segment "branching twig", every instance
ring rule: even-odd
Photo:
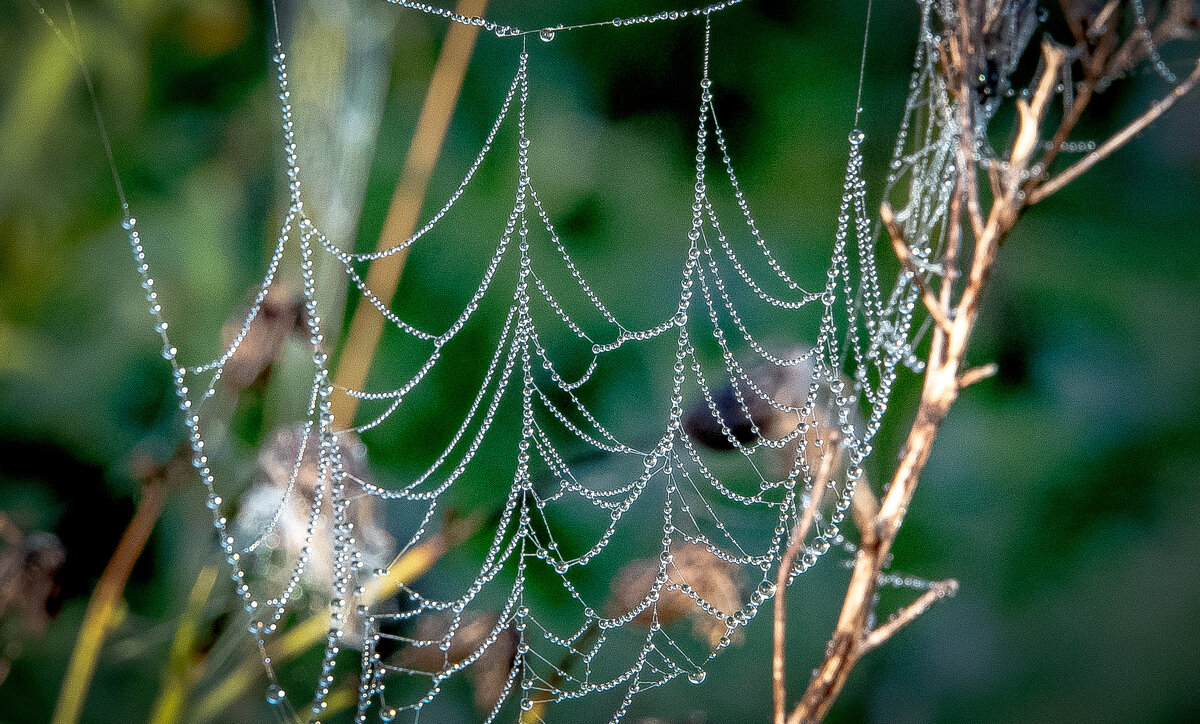
[[[1181,98],[1192,90],[1200,80],[1200,61],[1188,77],[1163,98],[1156,102],[1144,113],[1108,139],[1095,150],[1074,163],[1058,175],[1036,187],[1029,195],[1028,204],[1034,204],[1061,189],[1087,171],[1096,164],[1127,143],[1136,135],[1157,119]]]
[[[907,271],[917,286],[924,304],[931,317],[941,330],[948,333],[951,328],[950,322],[943,312],[942,305],[924,277],[922,271],[912,257],[908,247],[904,240],[902,231],[895,220],[893,211],[890,205],[885,200],[880,209],[880,217],[889,235],[895,253],[901,264]]]
[[[978,105],[972,72],[972,57],[987,50],[973,0],[955,0],[955,23],[940,50],[942,67],[956,107],[956,178],[945,230],[947,241],[942,261],[942,284],[936,296],[909,253],[909,245],[888,204],[883,204],[880,214],[900,263],[912,277],[935,323],[918,410],[887,491],[859,549],[839,617],[824,659],[785,724],[799,724],[823,719],[859,659],[958,588],[954,580],[940,582],[883,624],[872,629],[876,593],[882,573],[940,426],[962,389],[996,373],[995,364],[961,371],[978,315],[980,301],[998,252],[1024,208],[1061,188],[1142,130],[1200,81],[1200,65],[1172,93],[1090,155],[1039,187],[1033,152],[1041,146],[1043,120],[1069,59],[1065,50],[1048,42],[1042,46],[1044,72],[1028,97],[1018,99],[1017,131],[1007,155],[992,162],[992,202],[984,219],[978,191]],[[1084,83],[1056,129],[1050,148],[1040,161],[1042,169],[1049,164],[1081,116],[1098,81],[1137,54],[1127,49],[1111,60],[1117,24],[1109,19],[1096,28],[1095,44],[1084,47]],[[954,294],[964,232],[971,232],[973,247],[962,290]],[[781,724],[782,665],[775,661],[775,723]],[[781,656],[783,637],[780,613],[783,598],[776,598],[776,660]]]
[[[958,378],[958,386],[960,390],[996,375],[999,369],[995,363],[990,363],[966,370]]]
[[[786,592],[793,567],[802,549],[831,474],[838,446],[836,438],[824,442],[825,448],[817,476],[813,481],[809,503],[793,528],[778,570],[773,608],[773,699],[775,724],[785,724],[786,698],[785,678]]]
[[[924,593],[911,604],[901,609],[885,623],[877,627],[866,636],[863,645],[864,653],[870,651],[888,640],[897,632],[922,614],[938,601],[955,594],[958,588],[958,582],[953,579],[934,583],[931,588]]]

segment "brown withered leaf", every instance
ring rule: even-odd
[[[727,635],[739,644],[743,636],[740,627],[729,633],[725,622],[701,609],[693,599],[679,588],[684,585],[711,605],[729,615],[741,609],[745,582],[740,567],[715,555],[701,545],[682,543],[671,547],[673,559],[667,568],[668,583],[662,588],[658,601],[635,617],[634,622],[649,627],[656,613],[660,625],[667,626],[690,617],[695,635],[716,647],[721,638]],[[612,617],[623,615],[635,609],[652,590],[659,571],[659,559],[637,559],[624,566],[614,579],[605,614]]]
[[[809,426],[806,433],[780,449],[768,452],[769,468],[778,478],[788,474],[802,452],[815,477],[822,468],[826,471],[825,479],[815,484],[824,485],[831,479],[839,481],[849,468],[848,451],[843,445],[833,386],[822,380],[809,417],[804,420]],[[800,422],[799,414],[770,405],[745,382],[739,380],[740,403],[731,383],[715,389],[712,394],[719,414],[736,439],[744,444],[756,441],[750,421],[767,439],[780,440],[794,433]],[[806,406],[814,376],[813,360],[807,359],[798,364],[785,367],[766,362],[750,369],[747,374],[756,388],[780,405],[789,408],[802,408]],[[704,398],[692,404],[684,420],[685,431],[695,442],[712,449],[733,449]],[[865,530],[878,510],[878,501],[867,478],[864,474],[857,483],[853,500],[854,521],[860,530]],[[808,346],[797,346],[779,353],[782,358],[800,358],[812,351]],[[850,410],[849,421],[860,434],[867,427],[859,410]],[[836,456],[824,468],[825,456],[831,450],[837,450]],[[825,496],[825,507],[833,506],[834,496]],[[841,383],[849,389],[854,383],[844,376]]]
[[[0,553],[0,684],[7,677],[11,660],[20,655],[25,642],[43,635],[50,620],[56,612],[54,602],[58,589],[56,577],[66,560],[66,552],[58,538],[51,533],[41,532],[25,534],[0,512],[0,538],[4,546]]]
[[[474,653],[485,641],[499,622],[499,615],[493,611],[465,617],[450,640],[450,648],[444,652],[436,645],[416,647],[407,645],[399,654],[399,664],[405,668],[433,672],[458,664]],[[489,710],[496,704],[507,682],[519,643],[519,636],[510,626],[500,632],[499,636],[466,670],[473,683],[475,706],[482,711]],[[420,618],[411,637],[418,640],[435,641],[445,637],[452,622],[449,616],[425,615]]]
[[[275,285],[268,292],[244,339],[225,366],[223,376],[232,387],[239,390],[249,387],[266,374],[279,355],[283,345],[289,335],[302,328],[304,321],[304,308],[300,297],[285,285]],[[225,325],[223,336],[226,344],[230,344],[241,329],[245,318],[240,315]]]

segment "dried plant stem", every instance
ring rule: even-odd
[[[1062,48],[1046,43],[1042,49],[1044,71],[1029,100],[1019,98],[1016,137],[1005,158],[992,164],[993,201],[985,217],[979,199],[975,135],[977,106],[971,85],[968,59],[979,53],[982,34],[968,0],[956,0],[957,26],[948,35],[941,57],[948,88],[952,89],[960,132],[956,145],[956,187],[950,203],[941,287],[936,297],[908,255],[909,245],[886,203],[880,215],[901,263],[916,279],[923,301],[935,322],[919,404],[899,461],[877,514],[866,524],[843,605],[824,660],[786,721],[780,718],[783,697],[781,599],[776,599],[775,724],[799,724],[823,720],[858,660],[957,589],[957,581],[941,581],[880,625],[871,629],[880,576],[913,497],[939,428],[962,389],[996,373],[994,364],[963,370],[966,352],[978,316],[981,297],[998,252],[1024,208],[1061,189],[1145,128],[1200,82],[1200,65],[1173,91],[1091,153],[1046,183],[1030,175],[1030,168],[1048,166],[1087,106],[1096,84],[1137,59],[1128,44],[1110,60],[1116,42],[1113,27],[1107,28],[1082,63],[1086,77],[1081,90],[1059,123],[1048,152],[1038,162],[1033,155],[1041,143],[1043,119],[1070,58]],[[973,238],[970,266],[960,294],[954,290],[965,231]]]
[[[875,628],[866,638],[863,644],[864,652],[872,649],[883,643],[898,631],[930,608],[934,603],[955,593],[958,587],[957,581],[950,579],[936,583],[911,604],[903,608],[890,618],[888,622]]]
[[[925,279],[923,271],[918,267],[909,250],[903,241],[903,236],[895,220],[893,210],[886,201],[881,205],[880,212],[881,221],[887,229],[895,252],[900,262],[919,289],[923,303],[936,324],[945,332],[950,331],[950,323],[942,311],[942,304]]]
[[[166,487],[160,479],[151,479],[143,487],[142,495],[133,517],[123,533],[90,598],[60,691],[51,724],[73,724],[79,721],[85,700],[94,675],[101,648],[117,616],[118,605],[132,570],[143,550],[164,507],[168,494]]]
[[[435,66],[398,184],[394,192],[377,246],[380,251],[395,246],[410,238],[416,228],[429,183],[460,95],[464,79],[478,34],[479,27],[452,22]],[[384,328],[385,320],[372,305],[359,302],[353,316],[342,356],[339,360],[335,386],[342,390],[363,388]],[[368,271],[366,284],[384,303],[390,303],[398,287],[410,247],[391,255],[375,260]],[[333,418],[344,427],[352,427],[359,399],[350,395],[338,395],[333,402]],[[466,16],[482,16],[488,0],[459,0],[454,11]]]
[[[774,724],[785,724],[786,698],[785,678],[786,672],[784,651],[786,640],[786,593],[792,570],[799,555],[830,478],[839,444],[837,439],[826,441],[818,473],[813,483],[809,502],[791,532],[788,544],[779,565],[773,609],[773,682]]]
[[[1127,143],[1137,134],[1143,130],[1164,113],[1181,98],[1192,90],[1200,80],[1200,61],[1188,76],[1167,95],[1153,104],[1148,110],[1108,139],[1095,150],[1082,158],[1054,177],[1036,187],[1030,194],[1028,203],[1033,204],[1058,191],[1090,169],[1096,164]]]
[[[960,390],[994,376],[999,370],[998,366],[994,362],[983,365],[966,370],[959,376],[958,383]]]

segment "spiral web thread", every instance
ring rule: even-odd
[[[474,666],[504,666],[502,684],[483,718],[489,723],[510,712],[612,691],[614,722],[625,714],[636,694],[680,677],[703,682],[706,666],[774,596],[787,535],[809,506],[815,506],[811,531],[789,583],[833,548],[853,548],[840,529],[888,403],[898,367],[922,368],[914,350],[929,325],[916,319],[918,288],[907,270],[884,287],[873,255],[879,232],[868,214],[859,129],[851,130],[844,188],[824,285],[809,290],[784,268],[753,217],[718,118],[709,71],[710,16],[739,2],[582,25],[523,30],[405,0],[389,3],[484,28],[514,47],[515,73],[482,148],[447,201],[412,237],[386,250],[353,254],[328,239],[305,213],[284,49],[274,44],[290,201],[268,265],[238,332],[219,356],[203,364],[185,365],[172,341],[141,238],[117,177],[129,240],[176,393],[215,529],[271,680],[266,699],[295,715],[295,694],[285,694],[266,655],[268,639],[282,628],[314,555],[318,527],[329,527],[333,575],[327,639],[317,686],[303,716],[314,721],[325,713],[336,680],[358,677],[357,721],[419,719],[452,676]],[[678,296],[656,324],[631,329],[604,301],[609,292],[584,277],[538,196],[529,163],[537,147],[526,126],[536,56],[526,38],[552,41],[557,31],[687,20],[703,21],[704,57],[698,84],[695,183],[690,226],[664,246],[664,269],[677,259]],[[455,341],[488,299],[502,297],[507,308],[489,364],[457,429],[425,472],[395,486],[370,483],[348,470],[345,421],[333,420],[332,385],[313,266],[321,255],[338,263],[356,290],[425,358],[408,380],[394,389],[345,391],[378,408],[355,432],[382,426],[405,411],[404,402],[455,349]],[[291,244],[298,245],[312,376],[299,442],[278,507],[265,530],[244,540],[234,535],[208,454],[204,407],[218,390],[227,364],[248,337]],[[384,571],[368,567],[352,521],[352,508],[372,499],[388,503],[388,520],[417,521],[400,552],[410,551],[433,535],[444,494],[464,478],[507,403],[519,407],[520,428],[508,491],[473,580],[449,598],[423,594],[418,585],[401,585],[377,605],[367,593]],[[422,329],[400,317],[365,282],[362,264],[398,253],[443,225],[501,133],[515,134],[518,177],[510,212],[475,292],[455,320],[441,332]],[[913,72],[885,190],[921,274],[936,275],[953,179],[954,117],[936,64],[936,7],[924,1]],[[642,435],[627,436],[584,402],[585,392],[605,370],[620,370],[619,349],[664,344],[672,392],[661,408],[624,411],[641,419]],[[617,609],[585,583],[588,563],[601,555],[634,556],[608,546],[638,514],[662,528],[651,557]],[[318,473],[307,514],[305,543],[281,588],[255,579],[251,560],[271,553],[270,537],[314,447]],[[712,602],[679,560],[734,571],[735,604]],[[699,400],[731,453],[713,453],[687,433],[688,400]],[[560,332],[591,358],[582,374],[569,379],[556,357]],[[558,587],[573,617],[536,613],[531,585]],[[751,328],[762,314],[797,343],[787,348],[761,341]],[[571,461],[581,446],[620,473],[597,474]],[[691,607],[697,635],[678,622],[680,600]],[[735,219],[723,220],[717,196],[732,198]],[[800,345],[794,331],[816,327],[811,347]],[[888,573],[888,585],[919,585],[919,581]],[[79,48],[46,18],[82,65]],[[461,632],[482,624],[463,651]],[[415,665],[406,650],[440,662]],[[428,635],[424,619],[439,621],[436,635]],[[556,289],[549,269],[568,281]],[[356,658],[361,669],[341,674]]]

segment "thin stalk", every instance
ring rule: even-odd
[[[778,570],[773,608],[773,647],[772,664],[774,724],[785,724],[786,700],[785,675],[786,671],[785,647],[786,629],[786,593],[793,568],[801,550],[822,498],[830,476],[835,455],[840,446],[836,439],[825,443],[826,447],[817,476],[813,483],[809,503],[793,528]]]
[[[475,26],[452,23],[435,66],[398,184],[394,192],[382,232],[377,243],[377,250],[384,250],[404,242],[415,230],[431,177],[447,133],[452,115],[457,104],[479,29]],[[386,321],[373,306],[360,301],[356,307],[336,376],[335,387],[341,390],[363,390]],[[375,260],[368,271],[366,284],[380,300],[390,303],[398,287],[410,247],[395,254]],[[352,427],[359,399],[343,393],[333,400],[333,418],[344,427]],[[467,16],[482,16],[488,0],[459,0],[455,12]]]
[[[193,586],[174,638],[163,686],[150,719],[150,724],[174,724],[181,720],[189,689],[192,683],[200,675],[196,659],[201,620],[219,571],[215,565],[208,565],[202,569]]]
[[[164,507],[167,496],[166,486],[159,480],[152,480],[143,487],[143,493],[133,516],[103,572],[89,601],[60,691],[51,724],[74,724],[79,721],[96,668],[101,648],[114,623],[119,603],[132,570],[144,548]]]

